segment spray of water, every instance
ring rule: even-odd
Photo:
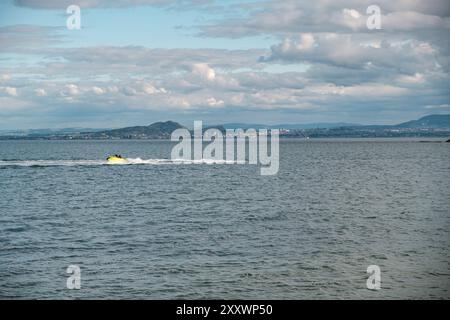
[[[119,164],[111,164],[104,160],[5,160],[0,160],[0,167],[14,166],[25,167],[39,167],[62,166],[86,166],[119,165],[123,166],[132,165],[157,165],[180,164],[234,164],[238,162],[234,161],[230,161],[222,160],[218,161],[209,159],[195,160],[173,159],[150,159],[132,158],[128,158],[127,163]]]

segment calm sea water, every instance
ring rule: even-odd
[[[172,144],[167,141],[0,141],[0,298],[127,298],[187,298],[319,299],[324,298],[450,298],[450,143],[421,143],[411,140],[287,140],[280,143],[280,172],[274,176],[261,176],[256,165],[177,165],[158,160],[169,158]],[[110,153],[119,153],[131,158],[154,159],[139,165],[115,166],[103,165],[103,159]],[[374,264],[381,267],[381,290],[371,291],[366,288],[367,267]],[[73,263],[81,267],[81,290],[68,290],[66,268]]]

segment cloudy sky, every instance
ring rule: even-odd
[[[354,123],[396,123],[435,113],[450,113],[450,0],[376,0],[316,0],[312,1],[230,0],[8,0],[0,2],[0,129],[63,127],[114,127],[149,124],[161,120],[175,120],[188,125],[195,119],[211,123],[236,122],[265,123],[349,122]],[[81,7],[81,30],[68,30],[66,8],[73,4]],[[375,3],[381,10],[381,29],[368,29],[366,22],[371,15],[366,9]]]

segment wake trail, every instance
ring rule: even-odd
[[[157,165],[180,164],[230,164],[241,163],[236,161],[235,161],[204,159],[200,160],[170,159],[151,159],[131,158],[127,158],[128,163],[120,164],[111,164],[104,160],[0,160],[0,167],[41,167],[64,166],[118,166],[141,165]]]

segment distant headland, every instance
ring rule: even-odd
[[[266,125],[258,124],[228,123],[220,125],[206,127],[203,129],[216,128],[223,132],[227,130],[240,128],[245,129],[251,128],[258,129],[280,129],[280,137],[293,138],[358,138],[365,137],[369,138],[380,137],[450,137],[450,114],[443,115],[430,115],[414,120],[394,125],[363,125],[340,123],[292,124]],[[174,130],[186,127],[174,121],[166,121],[151,124],[147,126],[135,126],[116,129],[77,129],[73,128],[63,129],[51,129],[4,131],[0,133],[0,140],[106,140],[129,139],[170,139],[171,134]]]

